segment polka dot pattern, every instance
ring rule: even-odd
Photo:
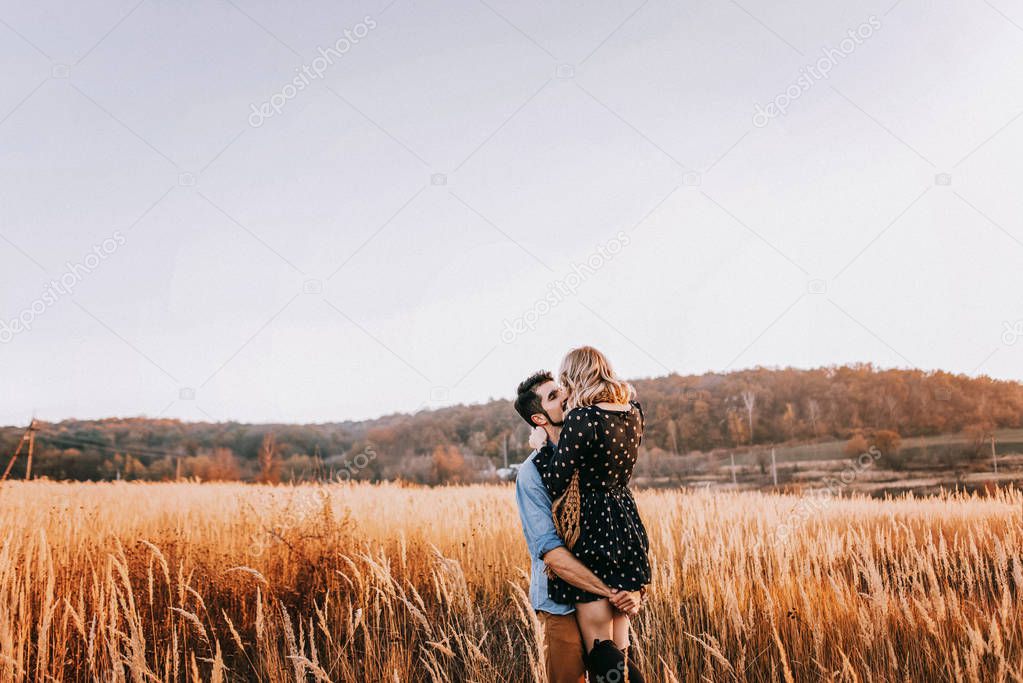
[[[566,417],[556,453],[550,448],[535,460],[545,485],[554,498],[566,489],[574,471],[579,470],[580,502],[580,535],[572,553],[610,587],[635,591],[650,581],[648,536],[628,485],[636,462],[643,432],[644,418],[639,402],[632,402],[630,410],[617,411],[590,406],[573,409]],[[570,585],[558,577],[547,582],[551,600],[564,604],[593,601],[602,597]]]

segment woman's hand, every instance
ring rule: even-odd
[[[537,450],[541,448],[546,444],[548,439],[546,431],[541,427],[535,427],[529,437],[529,444],[532,449]]]
[[[611,594],[609,599],[614,608],[630,616],[636,616],[639,612],[642,601],[642,597],[640,591],[630,591],[615,589],[611,589]]]

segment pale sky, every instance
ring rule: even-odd
[[[1023,380],[1023,0],[869,1],[542,2],[502,0],[269,3],[252,0],[73,2],[0,2],[0,424],[25,424],[32,414],[47,420],[145,415],[197,420],[334,421],[511,396],[519,379],[578,344],[595,344],[628,377],[721,371],[758,365],[807,367],[863,361]],[[792,86],[785,114],[753,119]],[[74,293],[55,293],[50,282],[65,275]],[[277,105],[271,116],[253,115],[267,101]]]

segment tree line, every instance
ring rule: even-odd
[[[290,481],[319,480],[405,480],[430,484],[494,479],[499,468],[522,461],[528,454],[528,427],[513,411],[510,400],[493,400],[486,403],[387,416],[371,420],[313,424],[265,424],[190,422],[169,419],[117,418],[40,423],[32,476],[79,480],[196,478],[202,480]],[[667,376],[633,381],[646,416],[645,450],[683,459],[721,448],[845,439],[879,432],[904,437],[966,432],[976,434],[1023,425],[1023,384],[935,371],[875,368],[871,363],[806,369],[761,367],[733,372]],[[0,453],[10,456],[24,428],[14,426],[0,429]],[[17,461],[11,476],[17,478],[25,466]]]

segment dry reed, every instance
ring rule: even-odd
[[[510,487],[480,486],[423,489],[394,485],[264,486],[233,484],[36,483],[11,482],[0,488],[0,679],[16,681],[449,681],[543,681],[536,620],[525,597],[527,556]],[[1023,532],[1023,494],[1012,490],[984,498],[949,495],[930,499],[839,499],[792,525],[800,498],[773,495],[641,491],[636,496],[651,535],[654,577],[649,600],[636,624],[640,663],[653,681],[1020,681],[1023,668]],[[784,540],[776,533],[781,524],[790,524]]]

